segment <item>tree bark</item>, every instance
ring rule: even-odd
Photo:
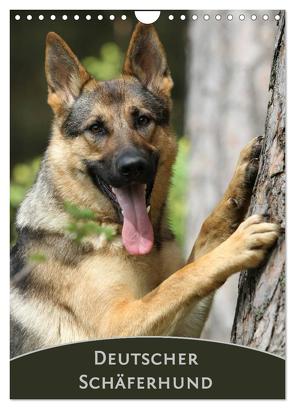
[[[218,11],[221,16],[220,22],[215,19],[216,12],[205,10],[197,13],[200,17],[195,21],[190,19],[188,30],[189,47],[188,60],[186,119],[186,134],[190,142],[190,154],[188,168],[186,254],[189,254],[202,223],[220,199],[233,173],[236,161],[242,148],[255,136],[261,135],[264,131],[269,81],[275,40],[276,24],[274,17],[277,12],[267,11],[257,11],[257,21],[251,21],[251,12],[242,11],[246,18],[243,22],[239,20],[240,11]],[[217,292],[202,337],[222,341],[229,341],[237,298],[238,276],[234,275]],[[269,14],[269,22],[263,22],[262,14]],[[209,21],[205,21],[203,17],[206,13],[211,16]],[[227,19],[228,13],[233,15],[232,22]]]
[[[276,354],[283,357],[285,353],[285,236],[283,232],[264,266],[256,270],[249,270],[240,274],[239,287],[239,292],[231,339],[233,343],[244,345]],[[285,85],[286,71],[285,60],[286,56],[285,39],[285,15],[281,12],[271,74],[269,90],[269,100],[265,128],[265,138],[259,170],[248,214],[266,214],[269,221],[279,223],[284,230],[285,226],[285,102],[286,92]]]

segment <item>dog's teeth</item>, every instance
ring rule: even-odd
[[[150,204],[148,207],[147,205],[147,213],[149,213],[151,208]]]

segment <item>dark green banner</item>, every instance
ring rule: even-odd
[[[31,353],[11,360],[11,399],[30,399],[75,398],[79,399],[122,398],[137,398],[157,399],[161,398],[216,399],[254,399],[285,399],[285,361],[273,355],[234,345],[194,339],[147,337],[92,341],[67,345]]]

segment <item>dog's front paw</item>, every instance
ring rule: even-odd
[[[239,162],[237,167],[240,167],[243,174],[243,179],[242,183],[245,185],[246,189],[252,189],[257,175],[259,164],[259,160],[262,147],[263,137],[259,136],[250,141],[243,149],[240,154]]]
[[[243,211],[245,214],[250,200],[253,187],[256,179],[259,166],[259,160],[262,147],[263,137],[259,135],[259,137],[252,139],[241,151],[234,175],[228,189],[228,201],[229,205]]]
[[[227,241],[227,248],[232,254],[231,259],[237,269],[241,270],[258,267],[262,264],[266,257],[268,250],[274,245],[278,238],[281,229],[279,225],[272,223],[265,222],[263,216],[259,215],[252,215],[244,221],[232,235],[231,235]]]

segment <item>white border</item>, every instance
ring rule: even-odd
[[[295,227],[295,208],[294,197],[295,163],[293,156],[295,155],[294,109],[294,95],[295,83],[294,74],[295,70],[294,61],[295,50],[292,44],[295,37],[295,23],[294,2],[283,0],[279,1],[275,0],[260,0],[235,1],[209,0],[182,0],[165,2],[158,0],[140,1],[128,0],[124,2],[116,0],[103,1],[93,0],[74,0],[68,1],[64,0],[36,1],[28,0],[2,1],[0,14],[1,44],[1,73],[0,77],[1,85],[1,122],[0,151],[2,156],[0,163],[0,187],[1,191],[0,200],[1,230],[0,243],[1,277],[3,281],[0,286],[1,292],[1,326],[2,330],[0,339],[1,365],[0,377],[1,381],[1,397],[0,402],[2,408],[19,406],[23,408],[42,407],[67,407],[72,408],[90,406],[103,408],[118,405],[122,408],[157,406],[167,405],[178,408],[180,404],[189,407],[227,408],[231,407],[254,408],[292,407],[295,402],[294,373],[290,374],[293,368],[295,346],[293,316],[295,298],[292,293],[294,287],[294,262],[291,258],[294,251],[294,237],[292,232]],[[287,270],[288,312],[288,326],[287,393],[288,401],[228,401],[224,400],[192,401],[154,401],[145,400],[119,401],[49,401],[8,401],[9,378],[8,365],[8,313],[9,295],[8,291],[9,221],[8,213],[9,187],[9,30],[9,9],[78,9],[142,10],[146,9],[155,10],[167,9],[184,10],[217,10],[221,9],[252,10],[287,9],[288,55],[288,112],[292,112],[288,117],[288,196],[288,224],[287,228],[288,238],[287,248],[288,254]],[[262,378],[261,382],[266,382]]]
[[[288,8],[289,1],[281,0],[279,4],[276,0],[271,0],[267,1],[263,0],[259,1],[251,0],[246,1],[236,0],[227,1],[219,0],[211,0],[209,4],[207,0],[184,0],[180,1],[172,0],[168,2],[157,0],[142,1],[134,0],[127,0],[123,3],[119,0],[101,1],[99,2],[95,0],[86,0],[82,3],[78,0],[73,0],[70,2],[58,0],[43,1],[42,4],[36,0],[26,0],[26,2],[19,0],[14,0],[10,1],[3,1],[9,9],[23,9],[27,10],[34,9],[65,9],[81,10],[85,9],[102,10],[128,10],[186,10],[217,10],[221,9],[244,10],[270,10],[283,9]]]

